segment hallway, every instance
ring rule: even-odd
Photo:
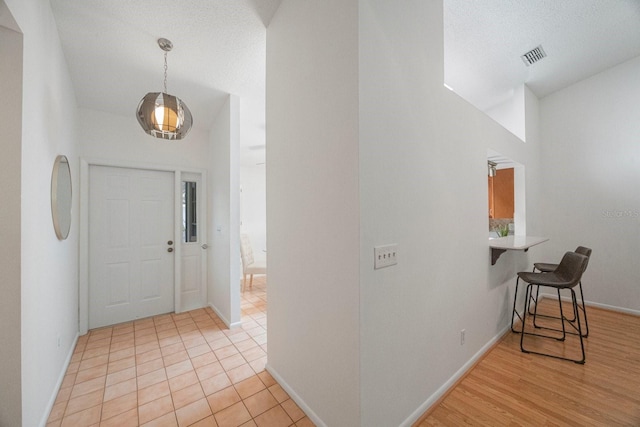
[[[167,314],[93,330],[80,338],[48,421],[47,426],[201,426],[265,426],[313,426],[311,422],[265,369],[267,350],[266,278],[262,276],[254,279],[253,287],[242,295],[242,327],[230,331],[209,307],[178,314]]]

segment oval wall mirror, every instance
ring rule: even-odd
[[[52,172],[51,191],[51,206],[54,229],[59,240],[63,240],[67,238],[69,233],[71,222],[72,186],[70,169],[67,157],[63,155],[57,155]]]

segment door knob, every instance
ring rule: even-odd
[[[173,252],[173,248],[169,248],[168,247],[167,252]]]
[[[167,243],[168,245],[172,245],[173,243],[172,239],[171,241],[170,239]]]
[[[206,250],[208,247],[208,245],[207,244],[203,244],[201,247]]]

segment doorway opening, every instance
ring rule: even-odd
[[[251,245],[254,261],[258,265],[267,266],[266,205],[266,170],[264,162],[242,166],[240,178],[241,183],[240,192],[240,233],[246,235]],[[267,284],[267,276],[263,274],[255,274],[252,286],[248,283],[243,287],[245,292],[241,292],[241,316],[244,328],[245,322],[263,322],[266,328]],[[241,280],[245,279],[241,271]],[[259,313],[264,315],[263,321]]]
[[[204,307],[207,302],[207,265],[206,222],[201,219],[207,217],[206,188],[206,176],[204,172],[190,172],[171,167],[150,169],[128,163],[124,165],[117,162],[91,162],[80,159],[81,198],[80,209],[81,225],[79,275],[79,332],[83,336],[89,329],[170,312],[180,312]],[[189,188],[191,205],[187,213],[191,221],[187,237],[183,218],[185,207],[182,201],[184,188]]]
[[[489,149],[487,153],[488,171],[488,206],[489,238],[503,237],[509,235],[526,235],[525,185],[525,166],[493,150]]]

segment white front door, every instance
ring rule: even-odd
[[[89,329],[174,311],[174,173],[169,172],[98,166],[91,165],[89,171]]]
[[[206,202],[201,175],[196,173],[182,173],[181,177],[182,205],[182,235],[180,239],[181,249],[181,264],[180,275],[181,279],[180,294],[180,311],[184,311],[202,307],[206,304],[206,285],[205,280],[207,276],[206,249]]]

